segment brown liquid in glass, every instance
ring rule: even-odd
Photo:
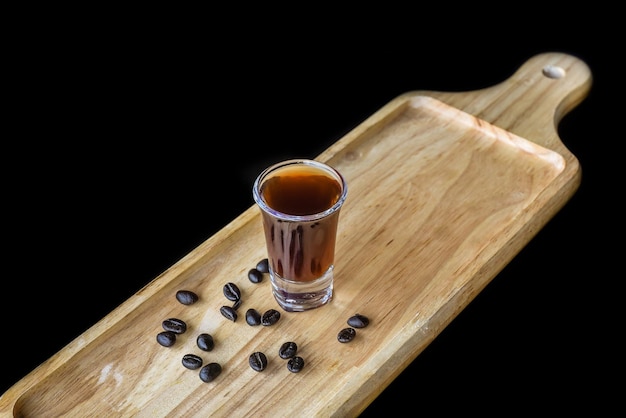
[[[268,258],[274,272],[286,279],[294,281],[310,281],[321,277],[334,262],[335,246],[339,209],[325,217],[311,221],[293,221],[281,220],[263,212],[264,229],[268,246]],[[306,166],[295,166],[282,169],[264,182],[261,192],[267,205],[275,210],[288,215],[313,215],[330,209],[341,197],[342,187],[339,181],[318,169]]]

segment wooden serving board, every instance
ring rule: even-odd
[[[9,389],[0,399],[0,413],[4,416],[45,417],[72,416],[199,416],[278,417],[295,416],[357,416],[436,337],[562,207],[579,187],[581,171],[577,160],[560,141],[556,129],[562,117],[585,98],[592,84],[589,67],[576,57],[560,53],[544,53],[531,58],[508,79],[495,86],[472,92],[413,91],[395,98],[316,158],[338,168],[348,181],[348,196],[341,215],[336,253],[335,296],[329,305],[307,312],[283,314],[275,326],[249,326],[243,317],[249,307],[261,312],[278,306],[271,295],[269,277],[257,285],[248,280],[247,271],[266,255],[259,209],[254,205]],[[205,363],[218,362],[224,370],[212,383],[201,382],[198,372],[182,367],[182,356],[188,353],[200,354]],[[189,329],[168,349],[155,341],[163,320],[173,317],[185,320]],[[232,305],[221,291],[227,282],[238,284],[243,294],[237,322],[228,321],[219,311],[221,305]],[[277,351],[285,341],[295,341],[306,364],[300,373],[290,373]],[[349,343],[339,343],[336,336],[355,312],[368,316],[371,322]],[[250,353],[264,351],[270,364],[260,373],[247,364]],[[205,331],[216,339],[213,351],[204,353],[196,347],[196,336]],[[188,307],[175,299],[177,289],[194,290],[201,299]]]

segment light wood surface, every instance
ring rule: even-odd
[[[252,327],[246,324],[244,314],[247,309],[279,309],[270,292],[269,276],[257,285],[248,280],[247,271],[266,255],[259,210],[254,205],[5,392],[0,399],[1,416],[49,417],[68,416],[247,416],[254,417],[313,416],[357,416],[461,311],[575,193],[582,175],[577,159],[562,144],[555,129],[562,117],[585,98],[592,84],[589,67],[576,57],[555,52],[533,56],[509,78],[497,85],[472,92],[413,91],[397,97],[317,157],[341,171],[348,183],[348,196],[341,213],[336,253],[335,296],[328,306],[301,313],[283,313],[277,325]],[[206,362],[219,362],[224,369],[215,381],[206,383],[181,364],[183,354],[199,354]],[[155,341],[163,320],[173,317],[185,320],[189,327],[172,348],[162,347]],[[238,321],[232,322],[220,315],[219,307],[232,304],[221,292],[227,282],[238,284],[243,294]],[[295,341],[306,364],[300,373],[290,373],[277,351],[284,341]],[[371,321],[349,344],[338,343],[337,334],[355,312],[366,315]],[[248,356],[257,350],[266,353],[269,365],[259,373],[248,365]],[[196,336],[203,331],[214,335],[215,349],[206,353],[196,348]],[[176,300],[175,292],[181,289],[195,290],[201,300],[187,307]]]

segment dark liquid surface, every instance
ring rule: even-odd
[[[291,215],[310,215],[322,212],[330,208],[339,200],[342,191],[341,185],[336,179],[323,174],[317,174],[309,168],[289,168],[267,180],[262,187],[262,194],[268,206],[280,212]]]

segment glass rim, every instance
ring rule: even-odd
[[[347,194],[347,184],[342,174],[335,168],[325,163],[316,160],[299,158],[295,159],[284,160],[273,164],[264,169],[256,178],[253,185],[253,198],[257,205],[265,212],[277,218],[289,221],[314,221],[326,217],[339,210],[345,201]],[[295,215],[282,212],[272,208],[267,203],[263,197],[260,189],[264,179],[272,172],[280,168],[300,164],[311,166],[320,169],[331,174],[341,184],[341,194],[338,200],[329,208],[324,211],[307,215]]]

